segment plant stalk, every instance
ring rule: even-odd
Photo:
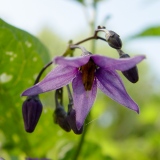
[[[82,43],[88,40],[95,39],[100,39],[106,41],[105,39],[97,36],[98,30],[96,30],[95,29],[96,20],[95,22],[97,11],[97,4],[95,0],[93,3],[93,8],[94,16],[93,20],[90,24],[91,31],[93,34],[94,29],[95,31],[95,32],[93,36],[86,39],[76,44],[78,44]],[[80,138],[78,146],[75,154],[73,158],[74,160],[78,160],[78,158],[83,147],[84,146],[85,138],[87,134],[89,125],[86,125],[82,134],[81,138]],[[92,41],[91,46],[91,52],[94,53],[95,53],[96,48],[95,48],[96,46],[95,41]],[[86,123],[90,121],[90,118],[91,110],[87,117],[86,122]]]

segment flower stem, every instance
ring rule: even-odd
[[[78,45],[82,43],[86,42],[90,40],[95,40],[99,39],[103,41],[107,42],[106,39],[101,37],[97,35],[99,31],[100,32],[101,31],[106,32],[105,29],[105,27],[102,27],[102,28],[98,26],[98,29],[95,30],[95,21],[94,21],[90,23],[92,33],[94,30],[94,35],[78,42],[73,44],[72,41],[69,41],[69,46],[66,50],[62,56],[72,55],[74,50],[74,48],[72,48],[73,46]],[[40,79],[40,78],[43,73],[53,62],[52,61],[50,62],[44,67],[42,69],[38,75],[34,83],[34,85],[38,83]],[[95,51],[95,41],[92,41],[92,48],[91,46],[92,50],[92,53],[96,52]],[[94,6],[95,13],[96,15],[96,8],[97,8],[95,4]]]
[[[95,35],[97,35],[98,31],[97,29],[96,31],[95,28],[96,26],[97,12],[97,3],[95,0],[91,3],[94,3],[92,5],[93,13],[93,17],[91,22],[90,23],[91,32],[92,34],[95,29],[95,31]],[[96,49],[96,43],[97,42],[93,41],[91,43],[91,49],[92,53],[95,53]]]
[[[105,39],[101,37],[97,36],[98,31],[95,31],[94,35],[85,39],[74,44],[70,43],[69,47],[67,49],[63,55],[61,56],[66,56],[70,54],[72,54],[74,49],[73,50],[72,46],[77,45],[78,45],[85,42],[89,40],[95,39],[99,39],[104,41],[107,42],[106,39]],[[38,75],[34,83],[34,85],[38,83],[40,79],[40,78],[43,73],[53,62],[52,61],[50,62],[44,67],[42,69]],[[92,46],[94,46],[93,44]],[[93,48],[92,50],[94,50]]]
[[[73,50],[72,46],[81,44],[82,43],[86,42],[90,40],[95,40],[99,39],[103,41],[107,42],[106,39],[99,36],[97,36],[97,35],[99,31],[97,30],[96,30],[93,36],[87,38],[78,42],[73,44],[71,43],[69,43],[69,46],[66,50],[62,56],[66,56],[70,54],[72,54],[74,49]],[[94,46],[93,43],[92,46]]]
[[[106,39],[103,38],[98,36],[97,35],[100,30],[96,29],[98,30],[95,30],[95,27],[96,22],[95,21],[97,14],[96,16],[97,10],[97,4],[95,1],[93,4],[93,9],[94,15],[93,22],[92,20],[90,24],[91,30],[91,32],[95,31],[93,36],[83,40],[75,44],[76,45],[80,44],[81,43],[85,42],[92,39],[100,39],[106,42],[107,42]],[[89,125],[87,125],[86,125],[83,132],[81,137],[79,141],[77,149],[73,158],[74,160],[78,160],[78,158],[82,149],[84,145],[85,137],[87,133]],[[96,48],[95,49],[96,44],[95,46],[95,41],[92,41],[91,46],[92,53],[94,53]],[[90,116],[91,112],[90,112],[87,117],[86,122],[86,124],[88,124],[88,123],[90,120]]]
[[[99,36],[97,36],[97,30],[96,33],[92,36],[85,39],[74,44],[77,45],[78,45],[85,42],[93,39],[93,40],[96,39],[100,39],[106,42],[107,42],[106,39],[103,38]]]
[[[84,141],[85,141],[85,137],[87,133],[89,125],[86,125],[80,139],[75,153],[73,159],[74,160],[78,160],[78,158],[83,147]],[[88,124],[90,117],[90,113],[89,113],[86,120],[86,124]]]
[[[45,66],[42,68],[36,79],[34,83],[34,85],[39,82],[40,78],[42,74],[53,62],[52,61],[50,62]]]

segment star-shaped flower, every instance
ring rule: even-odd
[[[139,112],[138,106],[131,98],[126,91],[122,81],[116,71],[117,70],[124,71],[129,69],[133,67],[145,58],[145,56],[137,56],[133,58],[115,59],[100,55],[95,55],[89,54],[84,56],[78,57],[55,57],[54,62],[59,65],[49,73],[43,80],[32,87],[26,90],[22,94],[22,96],[28,96],[37,95],[41,93],[60,88],[72,82],[73,94],[74,109],[76,113],[76,120],[77,128],[80,129],[95,100],[97,92],[97,87],[103,92],[109,97],[114,100],[120,104],[125,106],[137,112]]]

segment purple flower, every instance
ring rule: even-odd
[[[95,55],[89,54],[84,56],[78,57],[66,57],[68,58],[62,57],[56,57],[54,61],[58,66],[49,73],[42,81],[30,88],[26,90],[22,93],[22,96],[28,96],[35,95],[52,90],[55,90],[64,86],[72,82],[73,94],[74,109],[76,113],[76,123],[78,130],[82,127],[83,123],[93,104],[96,97],[97,91],[97,87],[108,96],[112,99],[116,101],[120,104],[125,106],[137,112],[139,112],[138,106],[131,98],[127,93],[124,86],[122,81],[116,71],[117,70],[124,71],[129,69],[133,67],[145,58],[145,56],[137,56],[133,58],[127,58],[115,59],[100,55]]]

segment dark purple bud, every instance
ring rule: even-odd
[[[58,106],[60,107],[56,108],[56,110],[54,112],[54,121],[55,123],[59,124],[60,127],[66,131],[69,132],[71,131],[70,125],[68,123],[67,118],[67,114],[64,109],[65,108]]]
[[[63,88],[59,88],[61,89],[57,89],[55,93],[55,102],[56,108],[53,115],[54,119],[54,122],[58,124],[61,128],[68,132],[70,132],[71,129],[67,121],[67,114],[65,110],[64,111],[63,102]]]
[[[22,113],[24,122],[25,130],[30,133],[33,132],[37,124],[39,119],[42,112],[42,105],[38,97],[39,96],[32,96],[30,97],[29,97],[25,100],[27,101],[24,101],[22,108]]]
[[[78,131],[76,124],[76,119],[75,115],[76,117],[76,113],[74,109],[71,109],[68,114],[67,119],[68,122],[71,128],[75,134],[82,134],[83,130],[83,125]]]
[[[121,49],[122,45],[122,42],[119,35],[113,31],[109,31],[108,35],[107,33],[106,35],[106,39],[110,47],[111,46],[113,48],[117,49]]]
[[[137,82],[139,78],[138,74],[138,70],[137,66],[134,66],[134,67],[128,70],[122,72],[123,74],[130,82],[135,83]],[[120,58],[129,58],[130,56],[129,55],[124,53],[124,54],[121,55]]]

